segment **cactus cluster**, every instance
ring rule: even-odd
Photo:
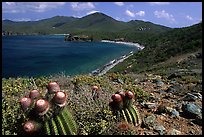
[[[127,122],[135,124],[133,125],[136,126],[137,126],[141,124],[141,119],[138,111],[134,105],[133,106],[133,102],[134,94],[130,91],[122,92],[124,91],[119,91],[114,94],[113,93],[111,97],[112,101],[109,104],[113,112],[119,119],[121,118]]]
[[[59,85],[55,82],[50,82],[47,87],[47,93],[43,97],[38,90],[31,90],[29,96],[26,96],[20,99],[20,103],[23,110],[26,116],[26,120],[24,124],[23,125],[23,129],[25,132],[30,134],[35,133],[40,133],[50,135],[76,135],[77,133],[77,127],[75,122],[73,118],[66,105],[67,103],[67,94],[61,90],[60,89]]]

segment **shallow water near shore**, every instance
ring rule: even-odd
[[[59,73],[63,73],[70,76],[80,74],[87,74],[112,60],[120,57],[127,54],[132,51],[137,51],[138,49],[137,47],[120,44],[113,43],[93,42],[64,42],[64,36],[56,35],[47,35],[45,36],[2,36],[2,77],[6,78],[10,77],[27,76],[25,77],[45,76],[54,75]]]

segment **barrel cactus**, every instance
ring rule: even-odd
[[[116,94],[112,94],[111,98],[112,100],[109,104],[112,110],[114,115],[116,115],[117,118],[125,120],[127,122],[134,124],[134,126],[139,126],[141,123],[141,119],[138,111],[134,105],[133,106],[133,101],[134,95],[131,91],[127,91],[125,92],[122,91],[118,92],[114,93]]]
[[[71,114],[66,105],[67,105],[67,94],[61,90],[60,89],[59,85],[55,82],[50,82],[47,87],[47,93],[43,97],[38,90],[32,90],[29,95],[28,97],[24,97],[20,99],[20,102],[22,109],[26,116],[26,120],[24,124],[23,125],[23,129],[25,133],[32,134],[37,133],[41,134],[54,135],[76,135],[77,133],[77,126]]]

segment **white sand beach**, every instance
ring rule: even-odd
[[[105,40],[101,40],[101,42],[105,42],[114,43],[127,45],[131,46],[135,46],[139,48],[140,50],[144,49],[144,46],[141,45],[137,43],[130,42],[116,41]]]

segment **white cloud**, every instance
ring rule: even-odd
[[[13,21],[31,21],[31,19],[29,18],[16,18],[18,19],[13,19]]]
[[[129,8],[133,8],[134,6],[135,5],[132,4],[128,5]]]
[[[15,5],[15,2],[4,2],[8,5]]]
[[[127,10],[126,9],[125,14],[131,17],[139,16],[143,17],[141,16],[145,16],[145,11],[139,11],[135,13],[130,11],[131,10]]]
[[[120,17],[115,17],[116,20],[121,20]]]
[[[186,18],[188,20],[193,20],[193,18],[191,16],[187,15]]]
[[[161,10],[163,11],[155,11],[154,14],[157,18],[164,18],[168,20],[172,23],[173,22],[175,22],[175,20],[172,14],[167,13],[165,10]]]
[[[140,16],[145,16],[145,11],[140,11],[136,13],[134,14]]]
[[[143,18],[137,20],[141,20],[145,22],[148,22],[148,20]]]
[[[71,2],[71,6],[73,10],[79,11],[86,10],[94,9],[95,7],[93,3],[91,2]]]
[[[127,11],[126,9],[125,14],[131,17],[135,17],[135,14],[132,12],[128,10]]]
[[[29,11],[36,12],[44,12],[51,9],[58,8],[60,7],[58,6],[62,6],[66,3],[64,2],[7,2],[2,4],[2,12],[7,13],[25,13]]]
[[[113,3],[119,6],[123,6],[125,4],[122,2],[115,2]]]
[[[97,12],[101,12],[99,11],[98,11],[92,10],[94,11],[87,12],[86,15],[92,14]]]
[[[125,19],[124,18],[116,17],[114,18],[119,21],[124,21],[125,23]]]
[[[147,2],[151,5],[169,5],[171,3],[169,2]]]
[[[78,18],[82,18],[84,16],[82,15],[72,15],[73,17]]]

